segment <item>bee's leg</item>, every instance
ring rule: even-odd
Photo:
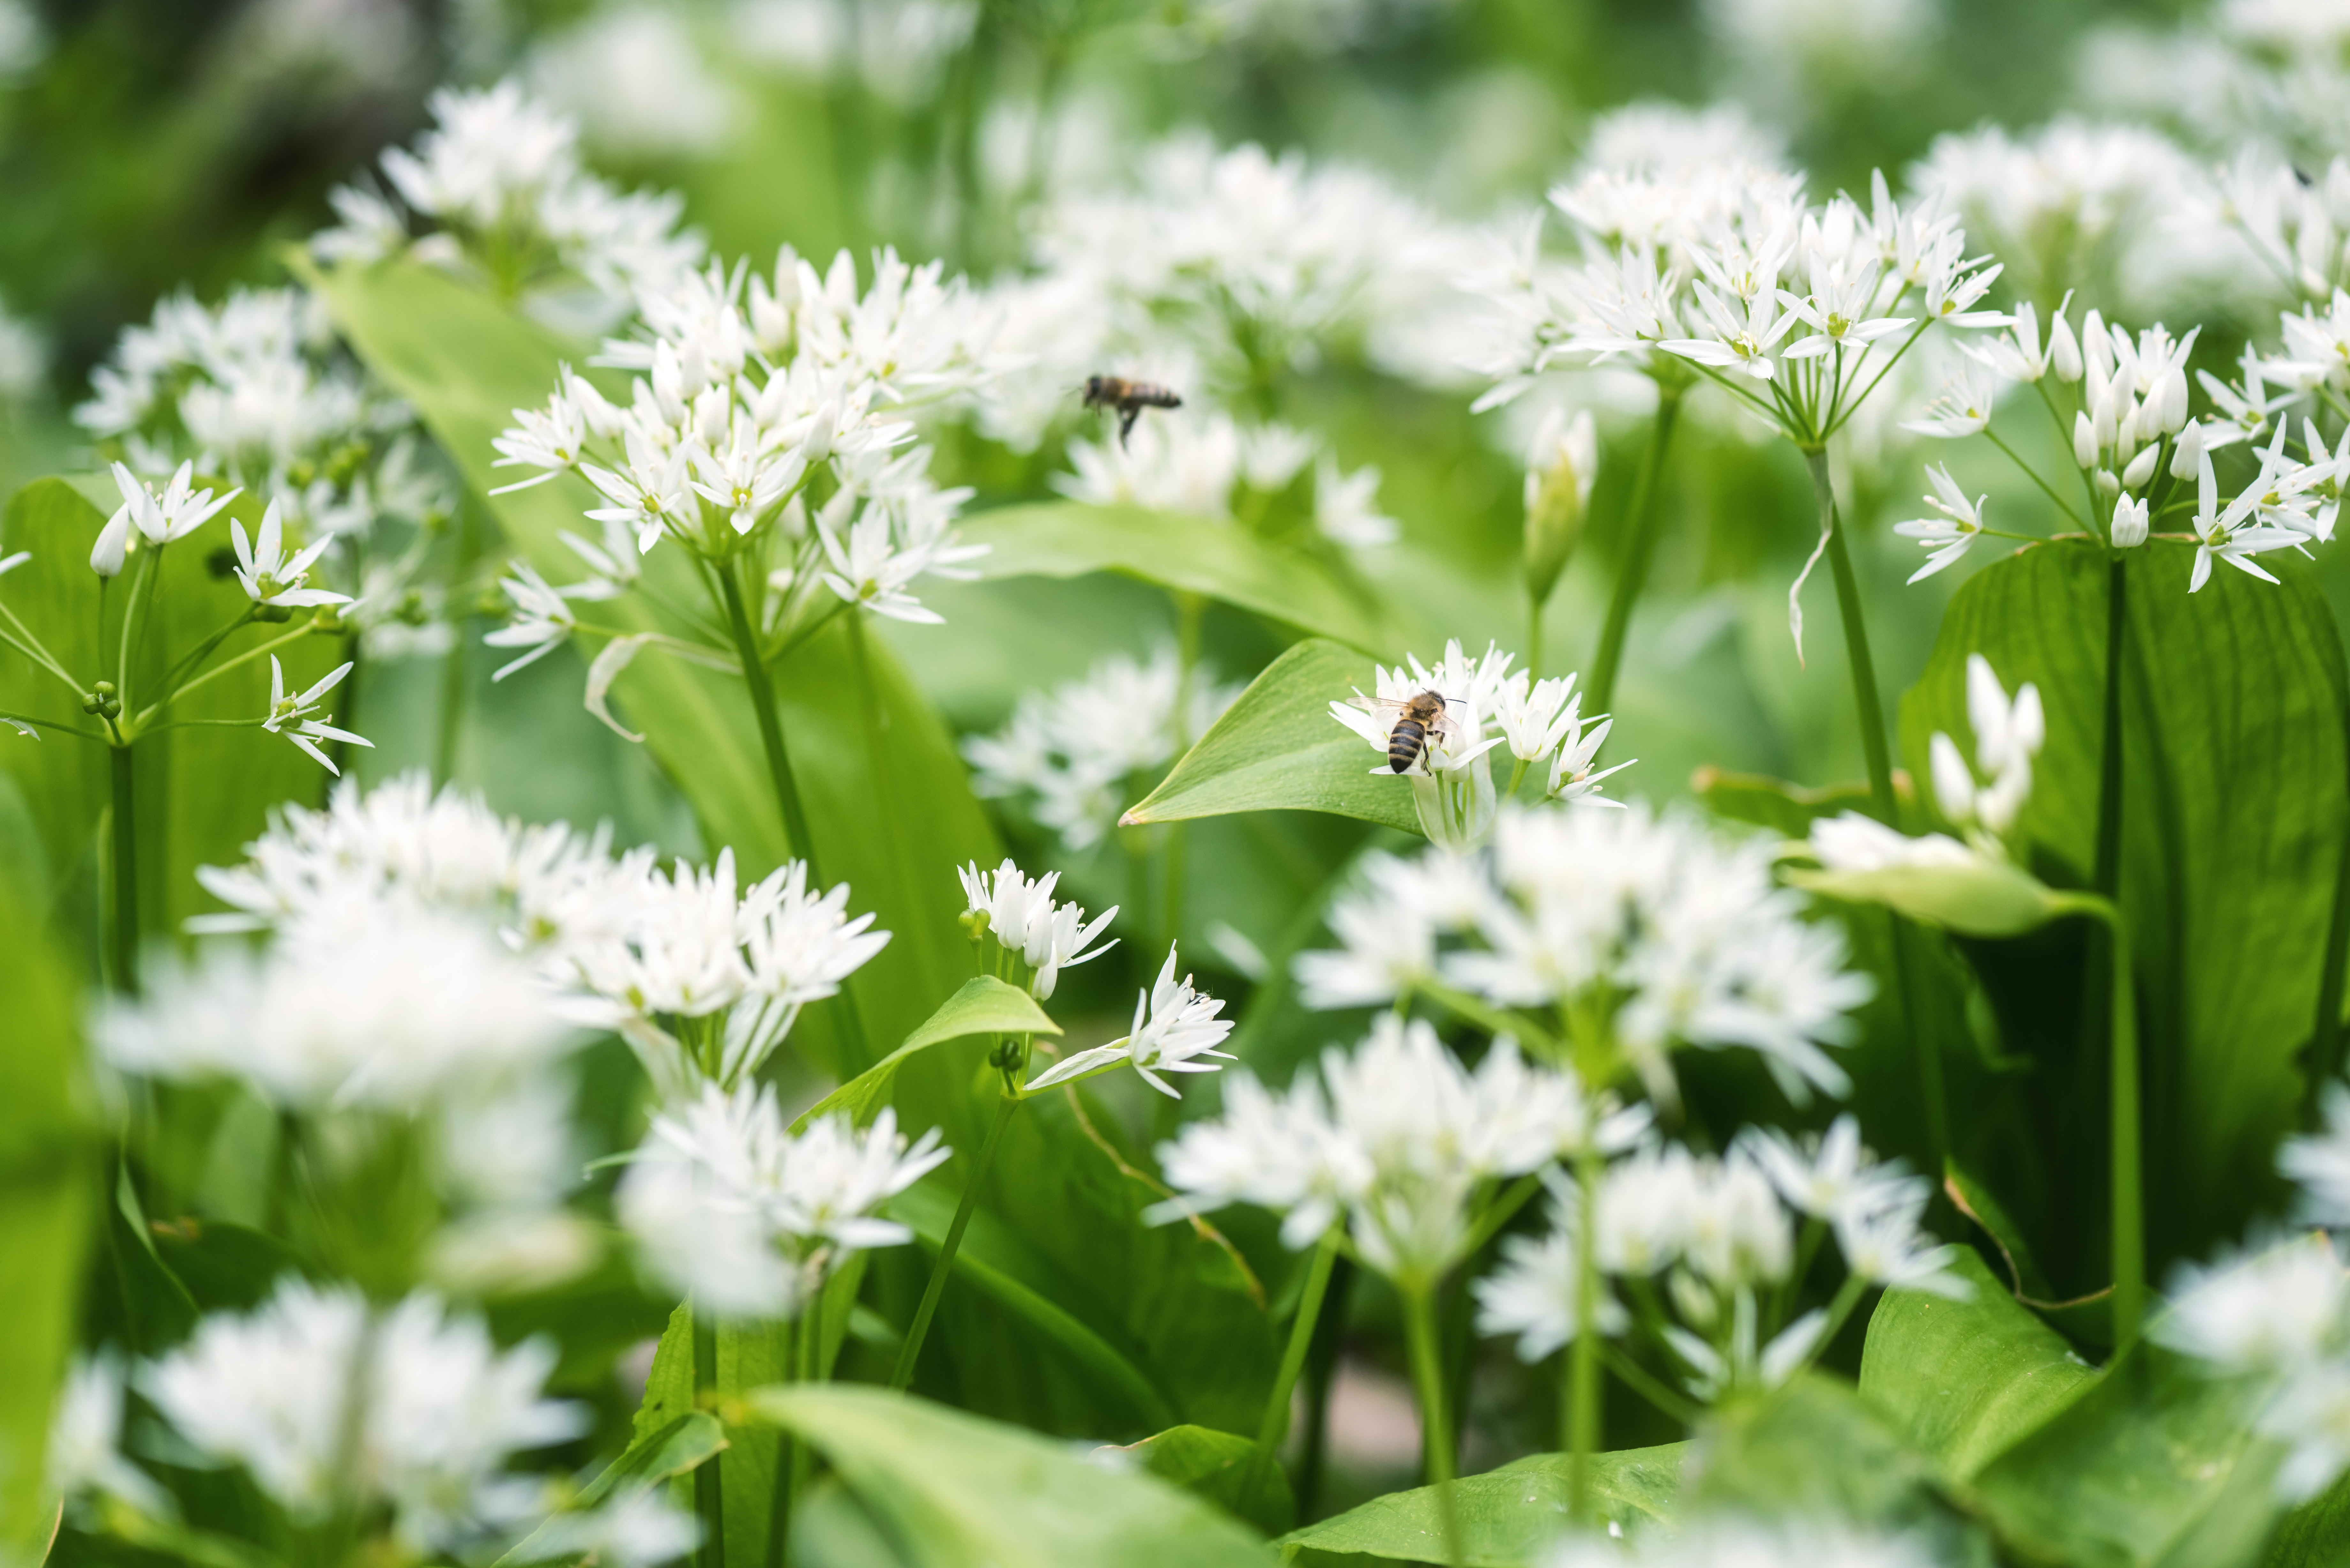
[[[1122,451],[1127,448],[1130,433],[1140,415],[1141,408],[1139,404],[1128,404],[1119,410],[1119,439]]]

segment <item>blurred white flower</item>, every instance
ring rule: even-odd
[[[70,1501],[91,1492],[115,1498],[150,1515],[167,1514],[172,1506],[162,1488],[121,1452],[125,1376],[120,1362],[103,1353],[95,1358],[78,1359],[69,1370],[52,1415],[47,1454],[46,1485],[58,1496]]]
[[[650,5],[624,5],[592,15],[581,23],[542,40],[533,50],[525,70],[536,93],[553,109],[576,119],[592,145],[622,155],[655,156],[704,153],[715,150],[739,119],[743,108],[731,86],[712,73],[688,23],[672,11]]]

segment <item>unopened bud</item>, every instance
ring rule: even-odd
[[[1596,428],[1590,411],[1584,410],[1566,421],[1555,414],[1545,420],[1538,435],[1524,487],[1523,562],[1528,593],[1536,605],[1546,602],[1582,532],[1597,464]]]
[[[2186,480],[2196,478],[2205,448],[2205,427],[2199,423],[2186,425],[2178,433],[2168,470],[2174,479]]]
[[[2136,498],[2126,493],[2118,498],[2112,520],[2110,538],[2112,545],[2120,548],[2134,548],[2146,543],[2149,531],[2149,506],[2147,499]]]
[[[255,606],[253,612],[254,618],[256,621],[267,623],[284,623],[290,620],[292,614],[291,607],[267,602],[262,602]]]
[[[991,916],[989,911],[983,909],[966,911],[958,920],[973,944],[980,942],[986,935],[991,926]]]
[[[2154,474],[2160,453],[2159,443],[2147,445],[2137,453],[2121,472],[2122,484],[2128,489],[2141,489]]]
[[[2098,446],[2093,424],[2087,412],[2076,412],[2074,432],[2074,453],[2077,465],[2084,470],[2093,468],[2097,461]]]
[[[2100,469],[2095,473],[2093,482],[2097,493],[2103,500],[2111,501],[2119,493],[2122,488],[2120,479],[2109,469]]]
[[[2050,363],[2059,378],[2067,383],[2079,382],[2084,373],[2083,358],[2078,341],[2061,309],[2052,317],[2050,327]]]
[[[2116,406],[2117,400],[2108,393],[2092,398],[2089,410],[2095,443],[2099,450],[2110,449],[2117,443],[2122,411]]]
[[[2157,426],[2164,434],[2176,435],[2186,423],[2189,412],[2189,391],[2183,367],[2167,372],[2158,384],[2154,395],[2154,405]]]

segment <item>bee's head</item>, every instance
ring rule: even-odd
[[[1097,374],[1088,376],[1085,383],[1085,396],[1090,400],[1098,400],[1103,397],[1106,378]]]

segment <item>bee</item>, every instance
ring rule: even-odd
[[[1170,389],[1150,383],[1098,374],[1088,377],[1083,388],[1083,405],[1088,410],[1116,410],[1119,417],[1118,433],[1122,449],[1144,408],[1152,407],[1170,410],[1181,407],[1181,399]]]
[[[1431,689],[1405,699],[1378,699],[1373,710],[1392,720],[1388,753],[1390,770],[1398,774],[1407,773],[1421,756],[1431,731],[1449,734],[1451,727],[1446,710],[1451,700]]]

